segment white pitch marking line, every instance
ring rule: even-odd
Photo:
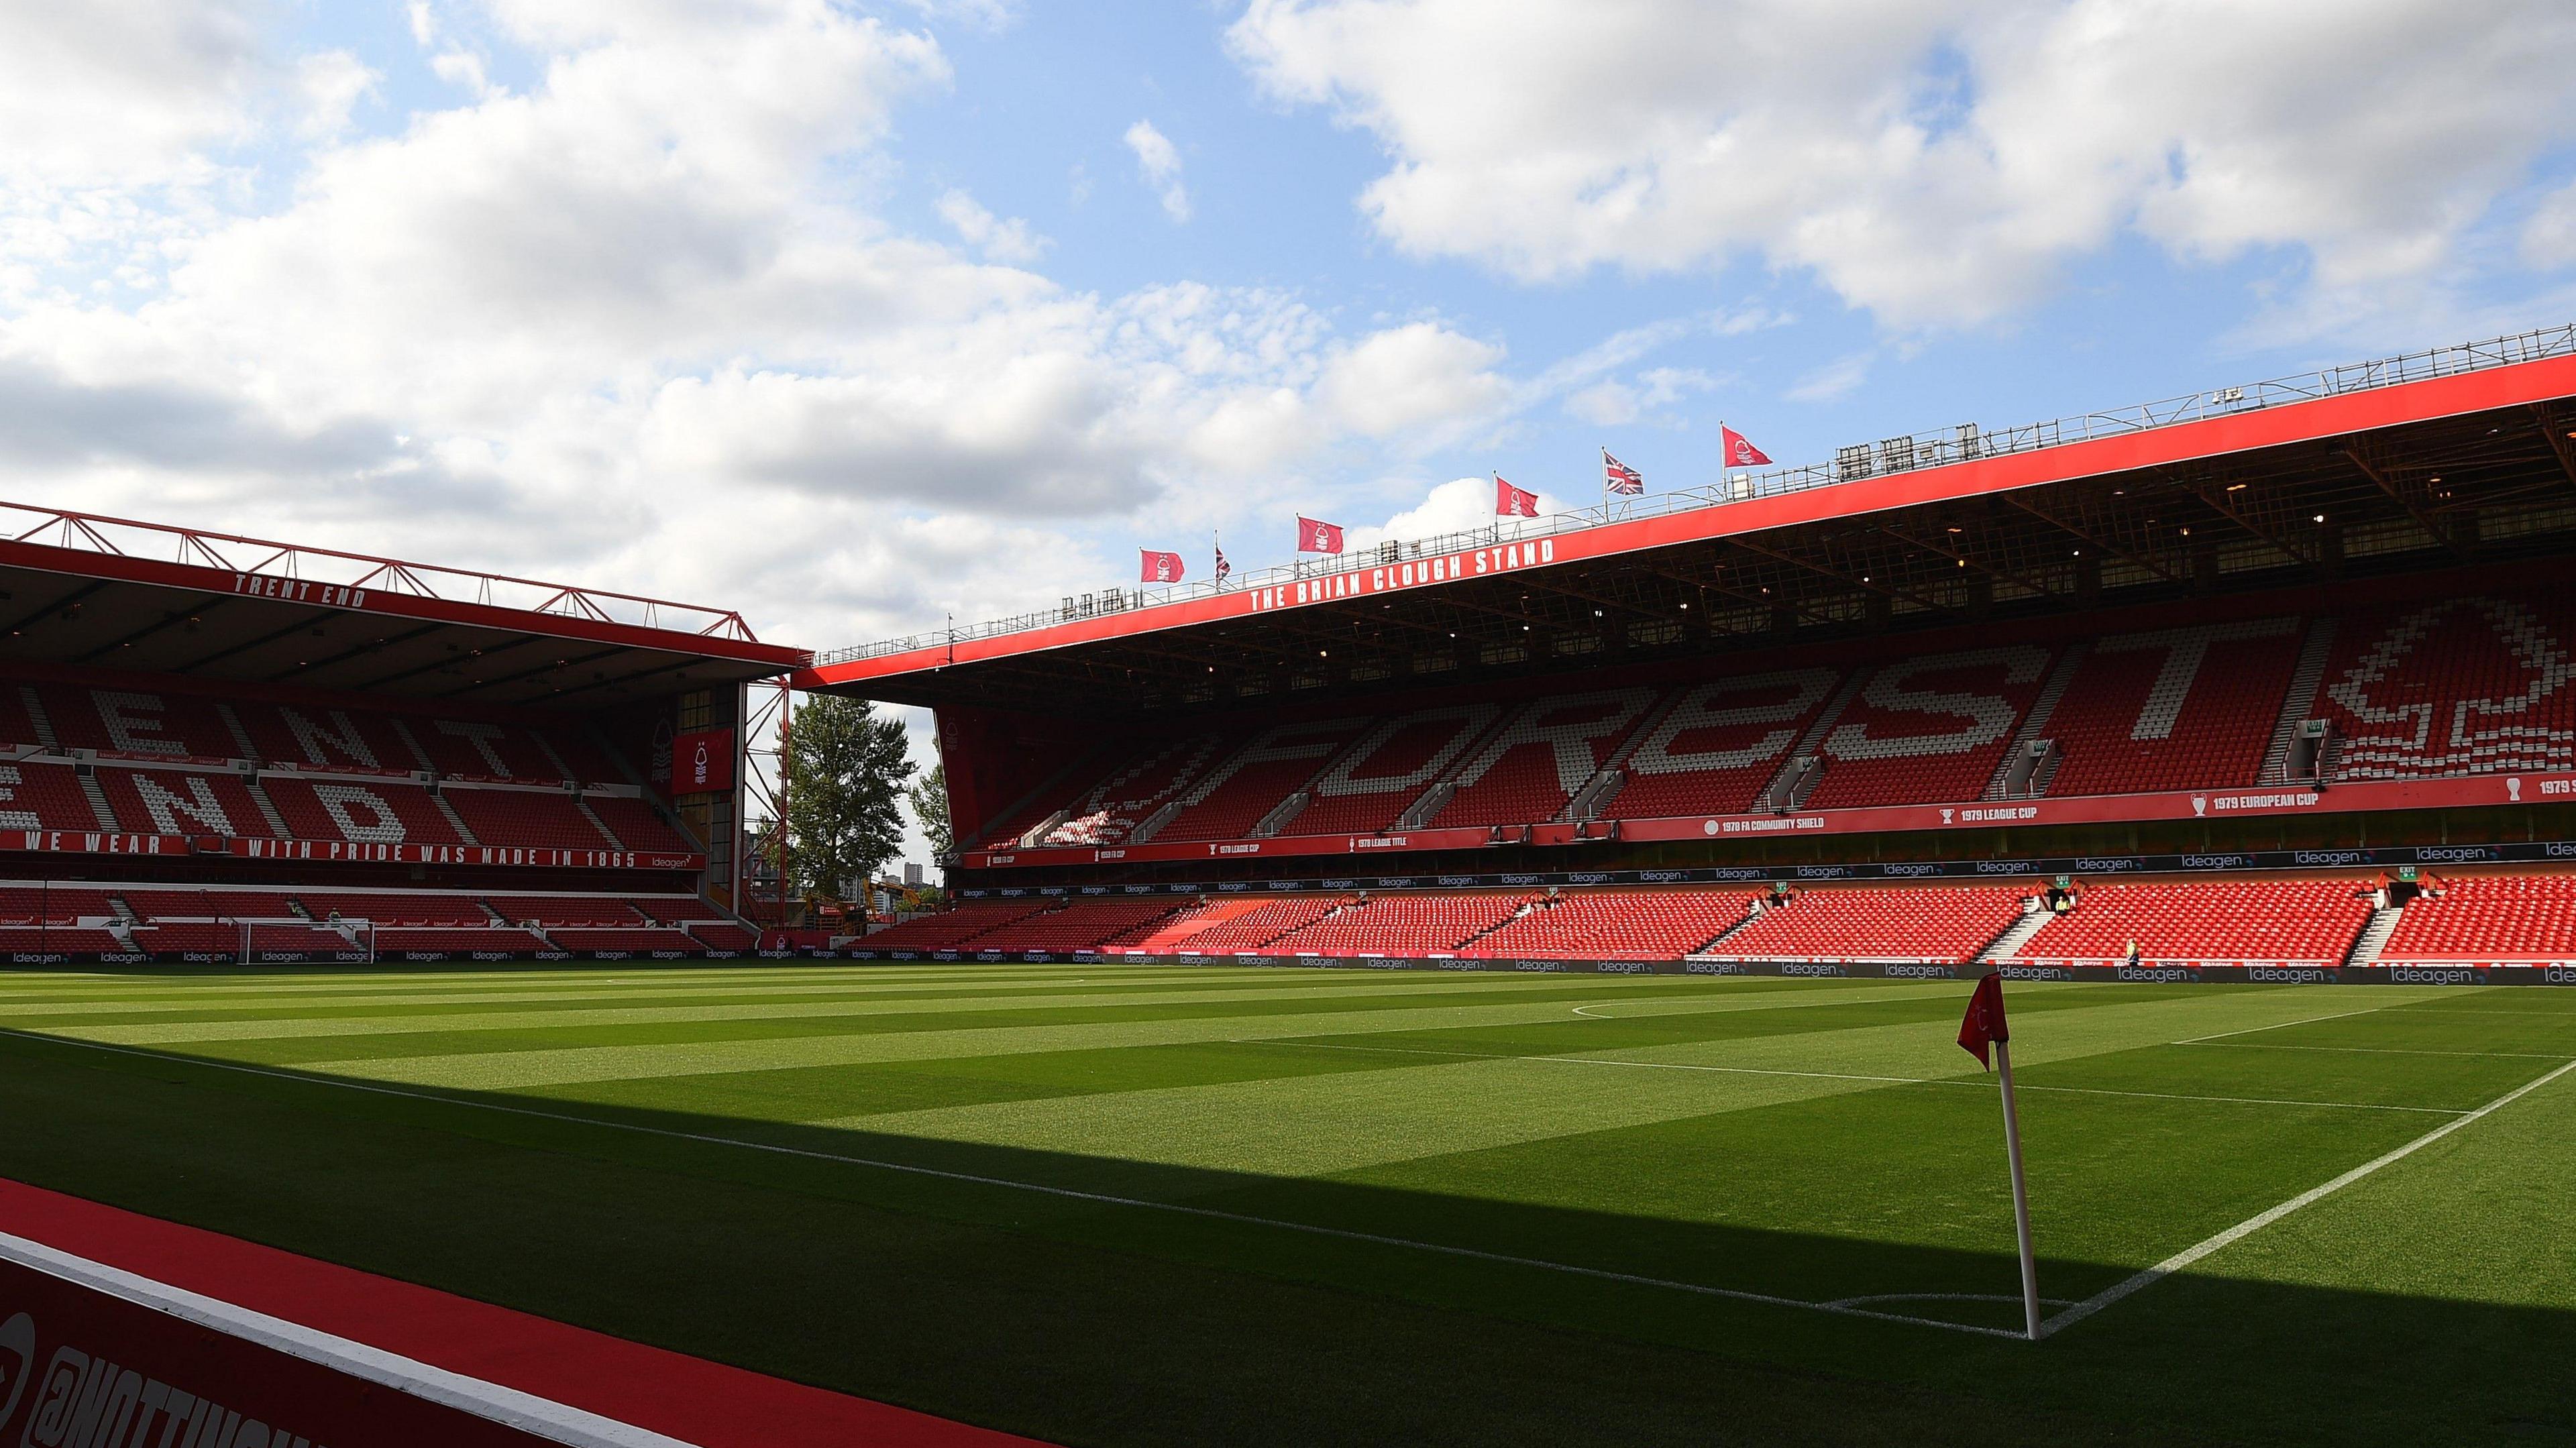
[[[2335,1192],[2360,1181],[2576,1070],[2576,1061],[2570,1061],[2504,1095],[2374,1159],[2210,1237],[2102,1291],[2040,1324],[2043,1337],[2095,1314],[2134,1293]]]
[[[1602,1020],[1609,1020],[1616,1018],[1594,1015],[1591,1007],[1583,1006],[1576,1006],[1571,1008],[1573,1014],[1591,1019]]]
[[[1917,1301],[1961,1301],[2021,1304],[2023,1299],[2016,1294],[1932,1293],[1909,1293],[1905,1294],[1879,1294],[1838,1299],[1828,1305],[1844,1307],[1886,1302]],[[2043,1297],[2041,1303],[2062,1306],[2073,1306],[2075,1300]]]
[[[2329,1046],[2240,1042],[2209,1042],[2224,1048],[2424,1056],[2544,1060],[2569,1061],[2569,1056],[2556,1053],[2535,1053]]]
[[[691,1448],[684,1441],[532,1394],[397,1354],[384,1349],[178,1287],[25,1238],[0,1233],[0,1258],[246,1341],[577,1448]]]
[[[1276,1040],[1229,1040],[1233,1044],[1434,1056],[1450,1058],[1534,1062],[1870,1082],[1982,1088],[1984,1083],[1974,1078],[1929,1078],[1801,1071],[1574,1056],[1517,1055]],[[2021,1090],[2214,1103],[2353,1109],[2448,1115],[2466,1114],[2457,1109],[2285,1098],[2256,1098],[2023,1084]]]
[[[1149,1199],[1141,1199],[745,1139],[681,1131],[457,1097],[375,1083],[311,1076],[288,1071],[196,1057],[174,1057],[151,1051],[0,1027],[0,1035],[256,1076],[650,1136],[872,1168],[895,1173],[968,1183],[1100,1204],[1137,1208],[1414,1250],[1702,1295],[2024,1341],[2022,1332],[1660,1278],[1515,1255]]]
[[[2176,1041],[2170,1044],[2199,1044],[2249,1034],[2261,1033],[2296,1026],[2372,1013],[2390,1008],[2401,1003],[2391,1002],[2386,1005],[2376,1006],[2234,1031],[2224,1032]]]

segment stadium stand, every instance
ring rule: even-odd
[[[1297,833],[1358,833],[1388,829],[1490,729],[1502,711],[1496,703],[1447,705],[1384,718],[1313,782],[1313,800],[1291,825]]]
[[[941,950],[961,948],[983,934],[1048,908],[1054,902],[1039,898],[1017,900],[966,902],[954,908],[901,921],[865,936],[866,943],[872,948]]]
[[[2576,766],[2576,699],[2566,639],[2576,614],[2557,596],[2524,593],[2308,617],[2279,611],[2057,642],[2032,642],[1588,690],[1574,680],[1533,698],[1471,699],[1416,709],[1214,730],[1113,750],[1082,792],[1024,804],[1008,823],[1034,844],[1203,841],[1453,827],[1530,825],[1572,818],[1632,819],[1971,801],[2004,793],[2064,797],[2257,785],[2315,626],[2335,641],[2315,711],[2335,724],[2338,775],[2371,778]],[[2006,757],[2026,740],[2053,745],[2040,770],[2007,784]],[[1766,799],[1766,787],[1796,778],[1795,793]],[[1810,754],[1822,766],[1799,775],[1785,767]]]
[[[74,925],[84,918],[106,918],[119,914],[106,890],[52,884],[38,883],[0,885],[0,926]]]
[[[2381,962],[2437,964],[2468,961],[2576,963],[2576,877],[2541,875],[2451,877],[2429,882],[2402,910],[2397,925],[2379,954]]]
[[[2111,882],[2080,890],[2074,910],[2052,916],[2013,957],[2021,961],[2114,963],[2125,958],[2133,942],[2145,960],[2256,961],[2289,964],[2334,964],[2345,958],[2371,914],[2368,887],[2353,880],[2252,879],[2191,882]]]
[[[635,795],[588,792],[581,797],[583,803],[624,849],[651,852],[685,852],[692,848],[691,844],[669,825],[649,802]]]
[[[26,761],[0,765],[0,829],[45,829],[90,830],[115,827],[112,820],[102,820],[70,764]]]
[[[1389,894],[1358,897],[1308,924],[1268,943],[1269,951],[1284,954],[1371,954],[1425,956],[1454,952],[1497,927],[1541,897],[1523,893],[1474,892],[1457,894]]]
[[[1841,675],[1830,669],[1811,668],[1718,679],[1686,689],[1645,731],[1619,767],[1624,780],[1600,813],[1609,818],[1641,818],[1698,813],[1740,813],[1752,810],[1758,796],[1841,683]]]
[[[1453,794],[1428,822],[1433,827],[1529,823],[1556,819],[1608,763],[1660,696],[1654,689],[1639,687],[1542,698],[1525,705],[1456,768]]]
[[[2569,652],[2576,616],[2563,595],[2554,592],[2456,597],[2355,613],[2341,620],[2317,708],[2334,730],[2332,776],[2365,779],[2576,768],[2576,691],[2566,687],[2576,671]]]
[[[406,782],[372,778],[312,778],[271,773],[259,778],[259,788],[276,808],[292,839],[465,844],[464,837],[427,788]]]
[[[1477,941],[1463,953],[1481,957],[1518,957],[1544,959],[1669,960],[1691,955],[1743,919],[1756,894],[1750,891],[1711,889],[1613,889],[1569,892],[1543,898]]]
[[[1771,906],[1706,950],[1711,956],[1747,959],[1913,961],[1958,965],[1970,962],[2018,918],[2026,892],[2006,887],[1971,886],[1940,888],[1819,888],[1800,891],[1784,903]]]
[[[217,706],[204,697],[189,693],[77,688],[55,685],[29,688],[59,747],[141,758],[189,759],[221,763],[242,755],[237,740]]]
[[[1977,799],[2009,745],[2015,726],[2035,701],[2053,656],[2047,648],[2025,644],[1906,659],[1881,665],[1869,677],[1820,744],[1826,768],[1804,803],[1812,809]]]
[[[1168,897],[1127,899],[1078,899],[1067,902],[1059,909],[1043,910],[995,928],[973,940],[976,950],[1072,952],[1093,949],[1124,935],[1148,931],[1181,907],[1181,902]]]
[[[167,835],[271,836],[275,833],[240,777],[224,771],[192,769],[134,769],[100,765],[95,775],[122,827],[140,833]]]
[[[439,795],[456,814],[476,843],[588,850],[610,849],[619,847],[582,810],[574,797],[559,788],[505,788],[461,786],[443,789]]]
[[[672,770],[673,748],[743,748],[751,716],[750,685],[806,665],[810,652],[758,641],[738,615],[664,601],[0,502],[15,521],[0,533],[0,598],[12,601],[0,681],[0,847],[15,856],[0,932],[0,954],[67,957],[365,959],[368,953],[573,955],[638,949],[732,955],[757,942],[735,911],[745,872],[744,788],[711,772],[685,781]],[[572,934],[500,924],[485,899],[597,901],[538,913]]]
[[[1259,951],[1343,906],[1346,897],[1305,896],[1264,899],[1235,898],[1214,902],[1196,920],[1184,916],[1133,947],[1140,953],[1168,950],[1198,954]]]
[[[1153,835],[1158,840],[1223,840],[1250,836],[1260,824],[1321,770],[1325,761],[1348,745],[1370,722],[1364,718],[1339,718],[1274,726],[1243,744],[1178,795],[1179,811]]]
[[[2058,795],[2098,795],[2255,784],[2275,720],[2297,664],[2303,621],[2287,616],[2102,637],[2092,642],[2040,733],[2055,741],[2059,763],[2043,792]]]

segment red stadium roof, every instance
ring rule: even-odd
[[[584,707],[779,674],[811,663],[810,651],[758,641],[737,613],[616,593],[67,511],[0,502],[0,623],[10,656],[50,663],[519,705]]]
[[[1842,450],[1833,464],[1738,476],[1714,487],[1478,531],[1265,571],[1227,585],[1087,595],[1056,610],[826,654],[797,683],[900,702],[1130,712],[1141,706],[1223,707],[1291,688],[1392,687],[1435,669],[1528,666],[1551,654],[1578,668],[1631,648],[1715,649],[1790,626],[1820,636],[1982,617],[1988,612],[2091,607],[2108,589],[2129,600],[2563,550],[2576,520],[2576,327],[2564,327],[2016,429],[1964,427]]]

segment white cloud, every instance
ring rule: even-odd
[[[1051,244],[1047,238],[1035,234],[1023,218],[999,219],[962,189],[952,189],[943,194],[936,205],[939,213],[967,244],[991,260],[1007,263],[1035,262]]]
[[[1603,265],[1643,272],[1711,271],[1743,256],[1811,272],[1846,299],[1901,327],[1979,323],[2042,296],[2066,263],[2133,229],[2185,258],[2224,259],[2278,246],[2300,252],[2320,287],[2425,275],[2452,257],[2463,234],[2576,125],[2576,10],[2554,0],[2497,0],[2472,23],[2432,0],[2292,0],[2250,7],[2221,0],[1884,0],[1829,7],[1798,0],[1611,0],[1575,8],[1538,0],[1255,0],[1230,32],[1232,48],[1269,92],[1293,103],[1321,105],[1378,138],[1391,165],[1359,198],[1378,232],[1412,255],[1466,257],[1530,281],[1567,277]]]
[[[355,103],[373,91],[380,77],[349,52],[334,50],[305,57],[297,68],[297,84],[306,112],[296,123],[296,134],[308,140],[334,136],[348,128]]]
[[[469,51],[459,49],[440,52],[430,60],[432,71],[443,81],[477,97],[490,97],[497,89],[488,77],[486,64],[482,57]]]
[[[0,187],[45,184],[92,186],[163,182],[207,167],[205,151],[249,134],[253,96],[266,68],[257,46],[247,3],[237,0],[176,8],[149,0],[87,0],[83,3],[15,5],[0,22],[0,179]]]
[[[1141,176],[1148,186],[1156,190],[1165,213],[1175,223],[1187,223],[1192,213],[1190,198],[1182,179],[1182,161],[1174,144],[1148,120],[1139,119],[1124,134],[1124,142],[1136,156]]]
[[[2537,269],[2555,269],[2576,265],[2576,183],[2548,195],[2528,218],[2520,231],[2519,250],[2523,261]]]
[[[1606,379],[1568,395],[1563,406],[1568,415],[1597,425],[1614,426],[1640,421],[1669,421],[1650,416],[1656,409],[1668,407],[1689,395],[1711,392],[1721,386],[1721,379],[1701,369],[1662,367],[1642,370],[1627,379]]]
[[[1837,358],[1807,373],[1783,394],[1788,400],[1813,403],[1832,401],[1848,395],[1865,383],[1874,359],[1873,353],[1863,351]]]
[[[1462,335],[1434,322],[1417,322],[1380,332],[1332,359],[1317,391],[1319,400],[1352,431],[1379,439],[1410,435],[1417,446],[1433,446],[1460,428],[1497,414],[1507,402],[1511,386],[1494,371],[1503,349]]]
[[[63,152],[48,176],[113,203],[0,218],[0,452],[18,497],[723,603],[744,609],[767,635],[823,644],[1048,603],[1068,580],[1114,581],[1100,529],[1148,504],[1172,527],[1232,525],[1307,460],[1484,425],[1513,403],[1499,348],[1426,321],[1347,331],[1291,294],[1181,283],[1106,298],[1071,291],[1028,269],[1044,240],[957,191],[939,209],[964,246],[906,234],[869,209],[851,174],[882,174],[897,111],[951,79],[937,41],[825,0],[737,0],[720,14],[656,5],[496,0],[474,33],[527,80],[436,100],[382,136],[301,129],[364,95],[366,77],[339,59],[210,53],[193,91],[224,102],[163,146]],[[205,174],[246,138],[281,158],[270,185],[204,186],[173,204],[169,177]],[[87,247],[137,279],[111,295],[48,278]],[[458,56],[460,10],[414,11],[415,39]]]

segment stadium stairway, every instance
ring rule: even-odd
[[[2015,959],[2019,952],[2052,918],[2046,910],[2029,910],[2005,929],[1977,958],[1982,964]]]
[[[2361,967],[2376,963],[2401,920],[2402,907],[2392,904],[2375,908],[2341,964],[2350,967]]]

